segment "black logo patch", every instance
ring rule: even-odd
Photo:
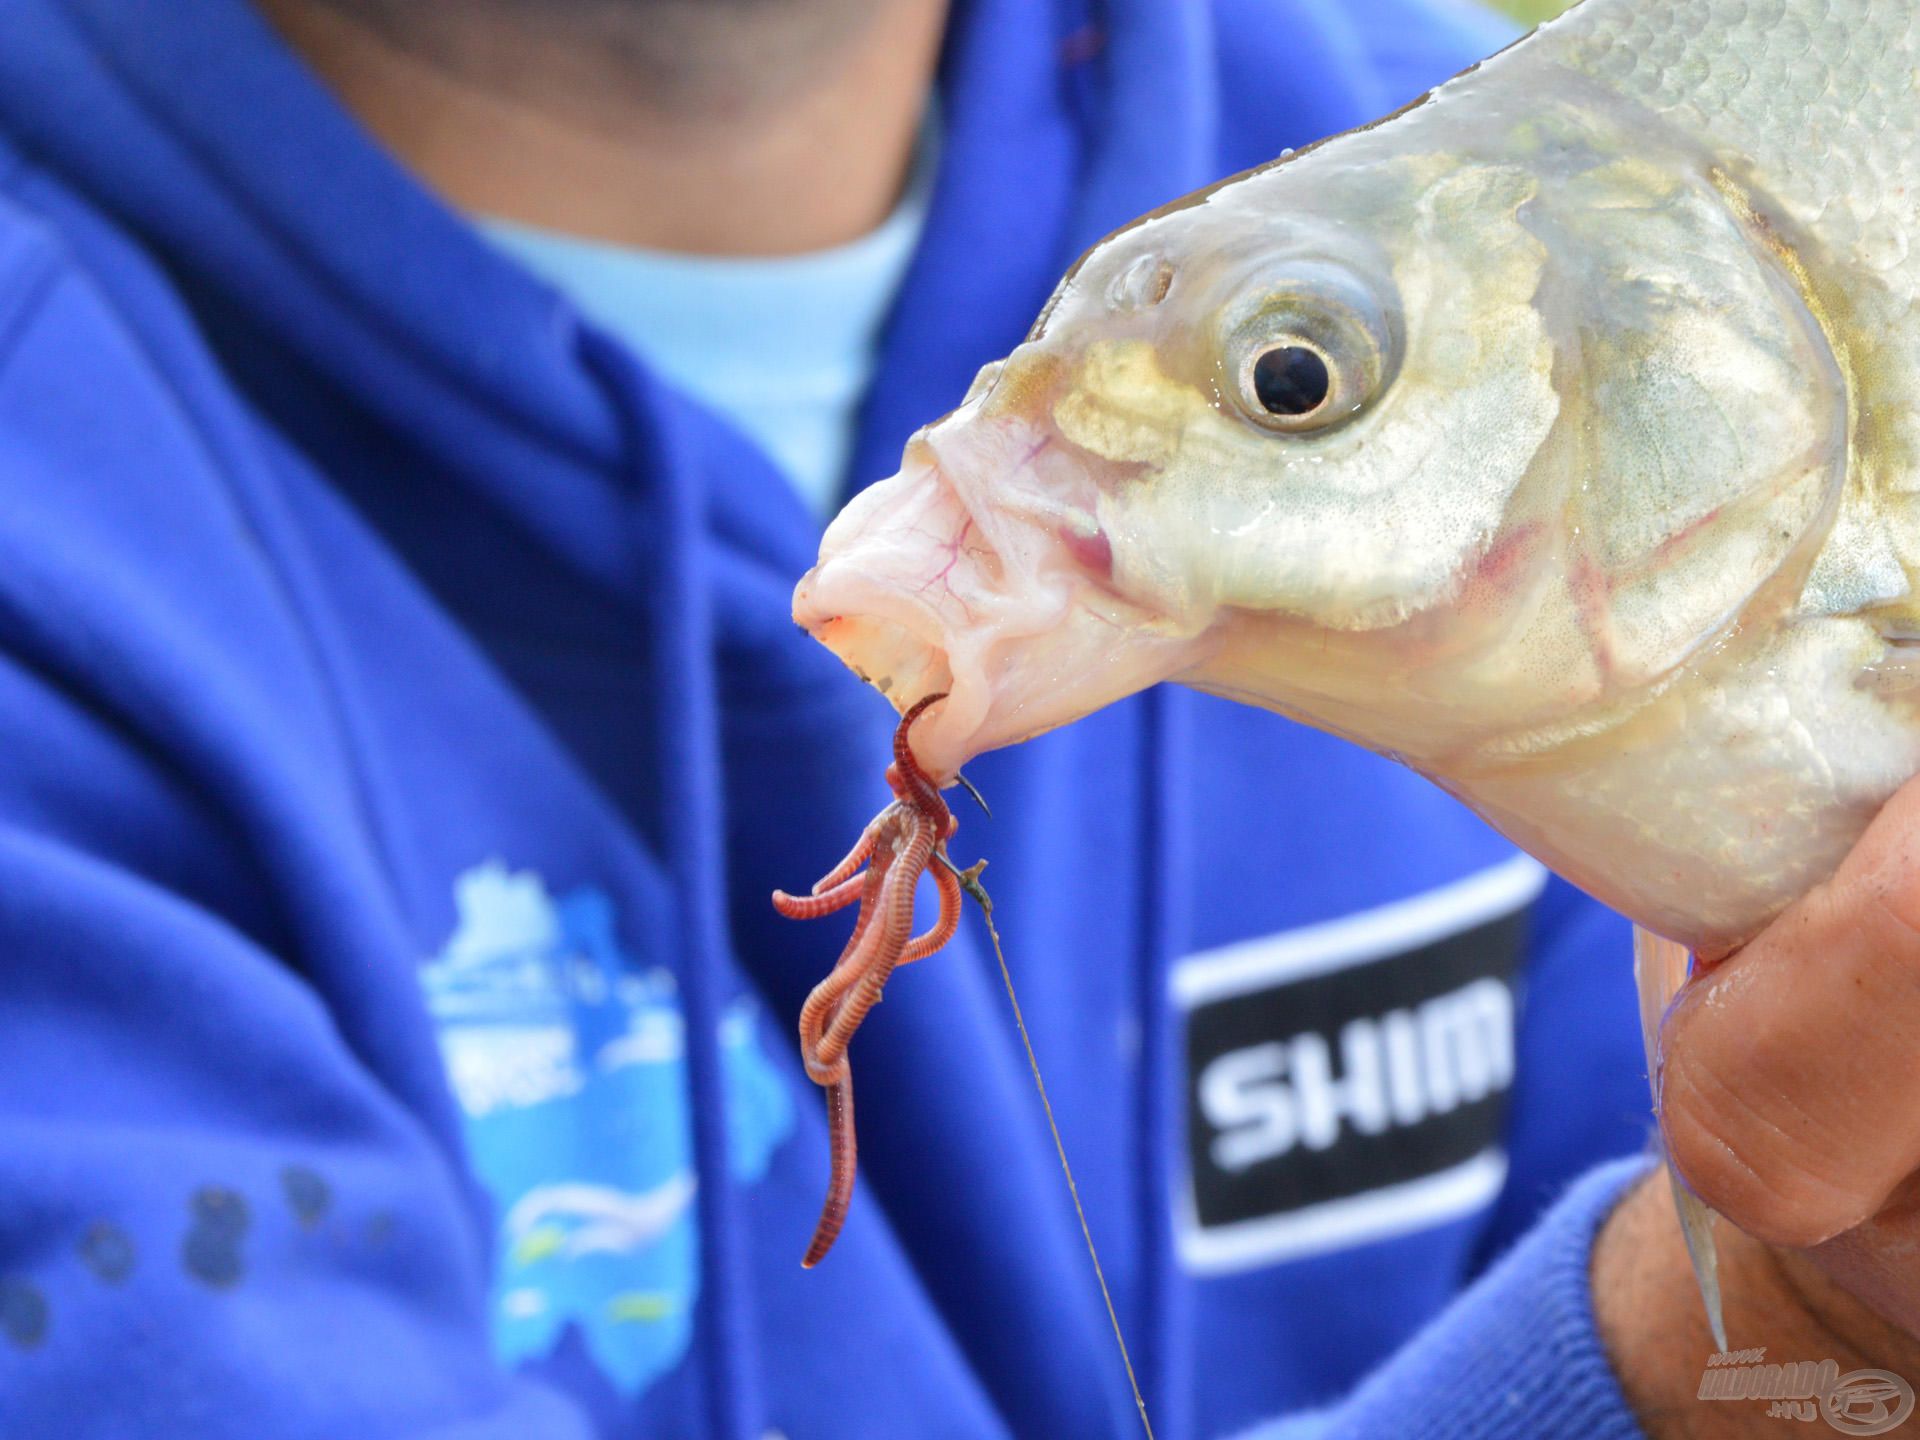
[[[1527,908],[1546,880],[1543,868],[1525,856],[1438,890],[1335,921],[1189,957],[1174,971],[1174,996],[1186,1012],[1190,1202],[1180,1240],[1190,1269],[1220,1272],[1330,1251],[1440,1223],[1488,1202],[1504,1180],[1506,1161],[1499,1144],[1514,1055],[1514,979],[1526,937]]]

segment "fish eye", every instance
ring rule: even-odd
[[[1332,373],[1325,356],[1308,343],[1284,343],[1261,351],[1253,357],[1248,385],[1257,401],[1269,415],[1283,419],[1300,420],[1310,417],[1324,406],[1331,397],[1333,386]]]
[[[1312,274],[1258,292],[1228,333],[1224,357],[1225,387],[1243,418],[1268,431],[1305,435],[1337,428],[1365,409],[1382,388],[1391,354],[1391,334],[1385,319],[1354,282],[1332,275],[1329,267],[1317,267]]]

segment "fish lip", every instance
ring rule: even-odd
[[[946,695],[916,722],[911,742],[922,768],[944,785],[973,752],[971,744],[986,724],[995,702],[986,662],[996,648],[1043,631],[1058,615],[1045,612],[1029,623],[981,625],[952,585],[928,595],[946,571],[915,587],[900,577],[870,574],[848,553],[858,550],[861,503],[877,510],[885,500],[874,492],[904,483],[934,487],[935,495],[919,508],[932,510],[959,538],[978,532],[973,546],[957,550],[948,568],[964,563],[969,574],[1005,564],[976,511],[930,445],[916,444],[902,473],[869,488],[835,521],[822,545],[822,558],[795,588],[793,619],[845,662],[861,679],[879,689],[901,713],[929,694]],[[854,532],[853,544],[834,555],[833,530],[845,521]]]
[[[794,619],[903,711],[928,694],[948,695],[916,721],[912,744],[924,770],[944,779],[979,752],[1017,742],[1063,722],[1060,695],[1078,693],[1088,672],[1107,667],[1103,649],[1156,627],[1157,616],[1121,591],[1115,578],[1114,542],[1100,522],[1098,481],[1085,460],[1046,426],[1023,417],[956,414],[910,440],[899,473],[858,495],[823,537],[821,560],[795,591]]]
[[[1002,422],[933,430],[910,442],[901,472],[857,495],[823,537],[820,561],[800,582],[794,597],[794,619],[903,711],[928,695],[947,694],[916,722],[910,742],[922,769],[944,784],[975,754],[1031,738],[1157,682],[1181,674],[1209,649],[1206,627],[1124,592],[1116,574],[1115,542],[1098,520],[1098,478],[1082,457],[1057,446],[1048,431]]]
[[[927,695],[945,695],[917,721],[911,743],[923,770],[944,784],[964,759],[948,759],[980,729],[991,706],[984,665],[965,648],[948,645],[949,625],[932,605],[881,584],[831,575],[825,584],[803,582],[793,610],[796,622],[843,660],[861,680],[879,690],[902,714]],[[851,658],[856,654],[881,656],[878,663]],[[832,596],[828,603],[819,599],[823,587]]]

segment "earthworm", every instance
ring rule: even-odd
[[[922,959],[940,950],[957,931],[962,890],[944,849],[957,824],[936,783],[920,768],[908,741],[913,722],[944,693],[921,699],[904,714],[894,734],[893,759],[885,775],[896,798],[868,825],[851,851],[803,897],[775,890],[772,903],[782,915],[796,919],[818,919],[859,901],[854,928],[832,970],[809,994],[798,1021],[801,1056],[809,1077],[826,1091],[831,1172],[823,1209],[801,1264],[810,1269],[826,1256],[843,1228],[853,1193],[857,1158],[848,1045],[897,966]],[[920,877],[932,869],[940,907],[934,926],[919,936],[912,935],[915,890]]]

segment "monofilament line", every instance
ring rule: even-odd
[[[1152,1428],[1077,1186],[1024,1019],[994,919],[992,902],[978,878],[986,863],[983,859],[964,870],[953,869],[966,892],[974,900],[983,914],[1016,1023],[1087,1248],[1131,1390],[1147,1440],[1153,1440]]]

